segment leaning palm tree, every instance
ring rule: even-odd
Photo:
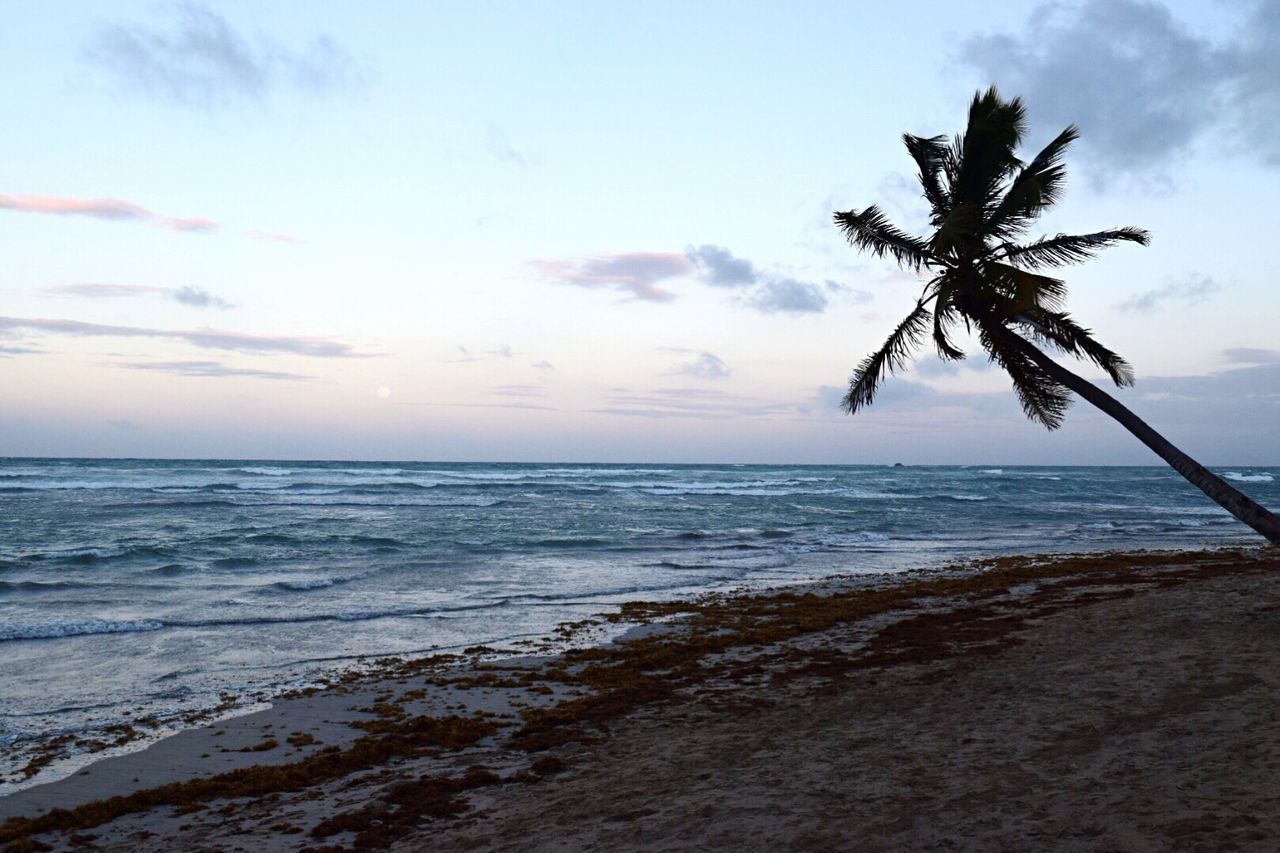
[[[906,146],[919,170],[919,180],[931,211],[931,234],[921,239],[893,226],[877,206],[837,213],[834,219],[855,248],[894,259],[899,265],[930,276],[913,310],[893,331],[882,348],[865,359],[854,372],[843,405],[851,415],[871,403],[886,376],[901,368],[929,335],[943,360],[960,360],[966,355],[950,338],[959,323],[975,334],[989,357],[1007,372],[1026,416],[1051,430],[1061,425],[1072,391],[1110,415],[1194,485],[1273,544],[1280,544],[1280,519],[1182,452],[1105,391],[1057,363],[1045,349],[1092,361],[1119,387],[1134,383],[1131,366],[1063,311],[1066,283],[1044,271],[1086,259],[1104,248],[1124,241],[1147,245],[1148,233],[1131,226],[1081,235],[1057,234],[1026,242],[1025,233],[1041,213],[1060,198],[1065,176],[1063,153],[1079,133],[1069,126],[1027,164],[1015,155],[1027,126],[1022,100],[1003,101],[994,87],[972,99],[966,132],[952,140],[903,135]]]

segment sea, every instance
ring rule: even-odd
[[[141,715],[170,721],[221,705],[244,709],[367,657],[445,651],[544,637],[559,623],[602,613],[624,601],[791,584],[834,575],[896,572],[1009,553],[1195,548],[1253,544],[1261,541],[1167,467],[1122,467],[495,464],[47,459],[0,459],[0,795],[48,777],[19,782],[4,762],[19,746],[62,734],[85,736]],[[1216,472],[1270,507],[1280,507],[1280,468],[1222,467]]]

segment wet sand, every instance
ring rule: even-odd
[[[421,751],[297,790],[128,813],[105,824],[31,836],[57,849],[86,841],[102,849],[197,850],[399,849],[550,850],[603,849],[1277,849],[1280,832],[1280,558],[1258,552],[1241,555],[1112,556],[1046,570],[1018,569],[997,582],[931,583],[910,600],[889,599],[852,620],[815,599],[785,600],[801,617],[787,630],[742,635],[751,642],[709,642],[738,630],[760,606],[719,602],[668,628],[635,635],[630,646],[670,657],[673,673],[617,707],[598,705],[513,740],[533,707],[554,708],[593,692],[573,679],[511,683],[458,682],[457,675],[413,673],[282,703],[267,711],[168,739],[138,754],[97,763],[87,774],[0,799],[0,816],[25,815],[265,760],[292,763],[324,746],[290,746],[279,736],[309,732],[326,746],[345,749],[368,732],[349,723],[485,712],[496,729],[459,749]],[[238,751],[273,739],[278,747],[258,753]],[[696,667],[679,656],[699,641]],[[377,710],[380,702],[399,703],[399,715]],[[518,666],[542,670],[547,661],[526,660]]]

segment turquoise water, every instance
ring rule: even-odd
[[[0,459],[0,743],[111,724],[128,711],[171,715],[216,704],[220,693],[248,694],[313,676],[360,655],[408,652],[543,635],[559,621],[583,617],[622,600],[670,596],[729,586],[787,583],[837,573],[893,571],[976,556],[1015,552],[1206,546],[1253,542],[1250,532],[1167,468],[669,466]],[[1267,505],[1280,508],[1280,468],[1219,468],[1219,472]]]

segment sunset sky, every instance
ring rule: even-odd
[[[1028,101],[1033,149],[1073,122],[1081,127],[1067,198],[1042,224],[1046,233],[1138,225],[1153,233],[1150,247],[1123,246],[1067,273],[1072,314],[1135,365],[1139,382],[1119,397],[1184,449],[1211,464],[1280,464],[1280,300],[1272,209],[1280,183],[1280,2],[913,3],[909,14],[889,3],[134,3],[53,1],[11,12],[0,35],[0,75],[7,115],[0,153],[0,455],[539,461],[1142,464],[1159,461],[1118,426],[1078,402],[1055,434],[1024,420],[1004,378],[976,349],[960,369],[927,356],[853,419],[836,407],[851,370],[909,310],[919,289],[914,278],[848,247],[831,224],[831,212],[879,203],[904,226],[921,231],[926,221],[900,134],[956,133],[975,89],[993,84]]]

